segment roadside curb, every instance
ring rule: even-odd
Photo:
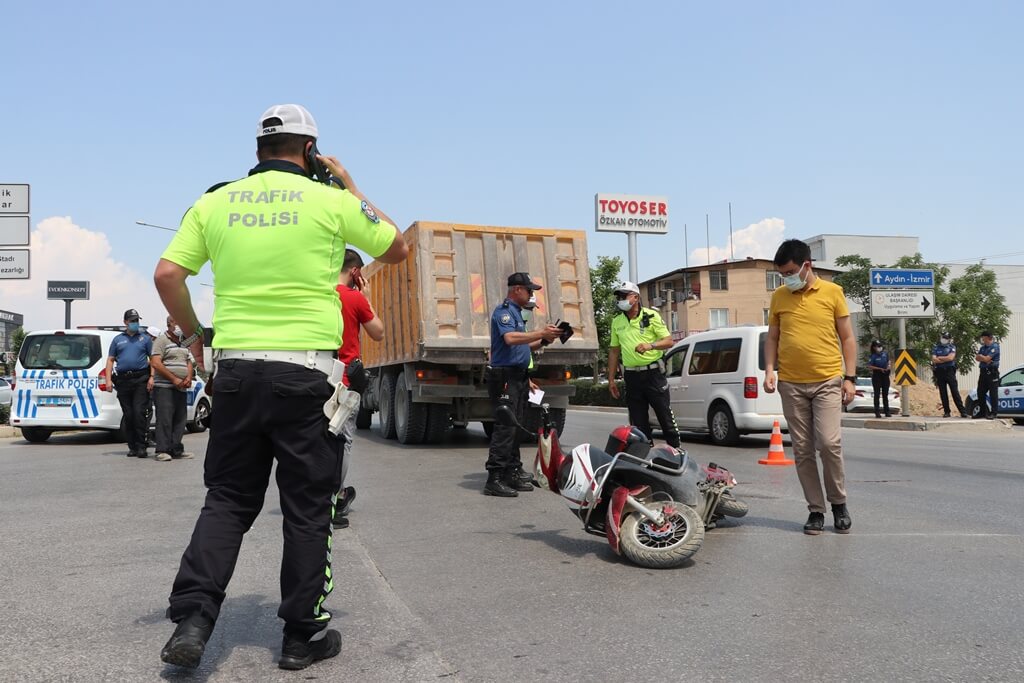
[[[568,410],[579,411],[600,412],[605,413],[628,414],[628,409],[624,407],[603,406],[570,405]]]
[[[0,439],[9,438],[20,438],[21,434],[20,429],[6,425],[0,425]]]
[[[920,418],[906,418],[872,419],[842,418],[842,427],[873,429],[892,431],[936,431],[959,432],[1005,432],[1013,429],[1013,421],[1004,419],[985,420],[930,418],[922,417]]]

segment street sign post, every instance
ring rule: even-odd
[[[52,300],[63,300],[65,303],[65,329],[71,329],[71,303],[75,300],[89,300],[89,281],[47,281],[47,299]]]
[[[599,193],[595,195],[595,230],[600,231],[626,232],[628,239],[627,244],[630,281],[635,283],[638,279],[637,270],[636,237],[637,233],[657,234],[666,234],[668,230],[669,218],[668,199],[663,196],[643,196]]]
[[[934,290],[924,290],[910,289],[880,290],[876,289],[871,291],[870,306],[870,314],[872,318],[931,318],[935,317]]]

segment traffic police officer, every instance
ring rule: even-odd
[[[677,449],[681,443],[671,408],[668,384],[662,359],[663,351],[671,347],[674,342],[658,311],[640,306],[639,289],[636,284],[626,281],[615,290],[617,305],[621,313],[612,320],[608,361],[609,391],[614,398],[619,399],[619,391],[615,378],[621,353],[630,423],[640,429],[650,440],[652,433],[648,409],[653,408],[667,443]]]
[[[984,417],[990,419],[998,418],[998,399],[1000,348],[990,331],[983,331],[979,337],[982,345],[976,355],[976,359],[979,363],[979,376],[977,388],[977,396],[980,413],[975,417]],[[989,401],[987,406],[985,399],[987,393]]]
[[[283,557],[280,575],[281,604],[277,615],[285,621],[280,668],[301,670],[315,661],[337,655],[341,647],[340,633],[326,628],[331,616],[323,604],[333,587],[331,563],[331,524],[340,478],[344,440],[329,432],[324,404],[336,394],[326,373],[336,374],[334,357],[341,343],[342,321],[335,288],[348,242],[387,264],[401,262],[409,251],[398,229],[367,200],[337,160],[316,151],[317,125],[308,111],[299,105],[277,105],[263,113],[257,127],[257,165],[243,179],[213,187],[186,212],[178,231],[154,272],[157,289],[171,317],[179,323],[195,358],[202,359],[202,334],[185,281],[210,260],[215,271],[214,342],[216,419],[212,421],[205,464],[206,499],[173,586],[167,615],[178,626],[160,654],[165,663],[196,668],[219,613],[243,538],[261,509],[274,460],[283,514]],[[326,181],[324,167],[337,178],[344,191],[312,181],[313,172]]]
[[[889,405],[889,398],[891,363],[890,359],[881,340],[873,340],[870,346],[870,354],[867,367],[872,371],[873,400],[875,417],[880,418],[882,414],[879,407],[880,397],[884,408],[884,414],[887,418],[891,416]]]
[[[958,386],[956,363],[956,347],[953,343],[949,332],[941,332],[938,344],[934,345],[932,351],[933,374],[940,393],[941,402],[943,407],[943,417],[951,417],[948,392],[951,394],[960,417],[967,417]]]
[[[152,353],[152,340],[140,325],[140,315],[136,309],[127,309],[124,314],[125,331],[115,337],[110,344],[106,368],[106,376],[111,378],[111,382],[106,384],[106,391],[117,390],[117,397],[123,413],[128,446],[127,457],[148,458],[147,445],[150,397],[148,382],[150,375],[150,357]]]
[[[502,425],[497,419],[497,409],[503,405],[511,406],[519,421],[523,419],[529,388],[528,369],[531,363],[531,347],[538,347],[543,341],[552,342],[563,333],[559,327],[547,325],[541,330],[526,332],[522,311],[529,304],[532,292],[543,288],[533,282],[528,273],[518,272],[508,276],[508,296],[492,313],[490,325],[491,348],[487,382],[495,419],[486,466],[488,477],[483,492],[486,496],[513,497],[520,491],[532,490],[531,477],[523,471],[519,448],[518,428]]]

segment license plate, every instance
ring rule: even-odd
[[[36,402],[38,406],[45,407],[64,407],[72,405],[72,397],[39,397]]]

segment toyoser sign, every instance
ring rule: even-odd
[[[645,196],[610,194],[597,194],[595,204],[595,227],[597,231],[635,232],[640,233],[667,234],[669,219],[667,198],[662,196]]]
[[[47,281],[47,299],[54,300],[89,300],[89,281]]]

